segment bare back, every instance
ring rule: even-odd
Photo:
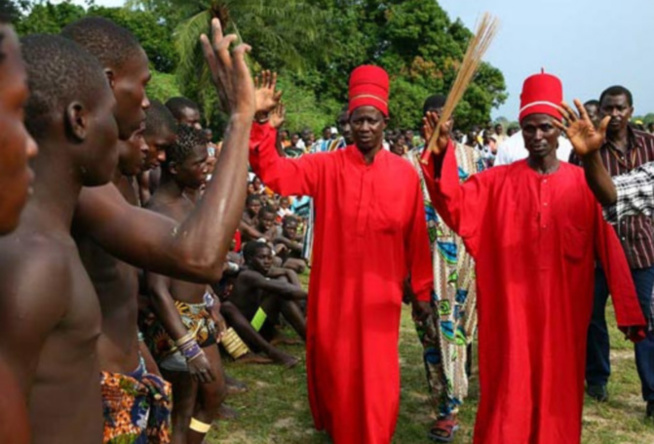
[[[0,314],[0,345],[3,354],[17,376],[21,388],[28,398],[33,442],[53,444],[79,442],[102,442],[102,416],[98,361],[96,351],[97,339],[100,333],[101,314],[96,294],[80,260],[74,241],[67,233],[34,229],[25,221],[15,233],[0,240]]]

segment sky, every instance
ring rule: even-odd
[[[650,82],[654,77],[654,38],[652,30],[654,23],[654,0],[551,0],[541,1],[519,0],[437,0],[453,21],[458,16],[468,28],[474,30],[477,19],[486,10],[501,19],[501,27],[485,59],[504,73],[509,98],[500,108],[493,110],[493,117],[503,116],[516,121],[519,107],[519,96],[524,79],[542,68],[562,79],[565,100],[579,98],[584,101],[598,97],[605,88],[618,84],[627,87],[633,93],[636,116],[654,112],[654,88]],[[98,5],[121,6],[125,0],[95,0]],[[75,3],[83,4],[83,0],[74,0]]]

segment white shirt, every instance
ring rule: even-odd
[[[521,130],[519,131],[499,145],[494,165],[497,166],[510,164],[516,161],[524,159],[528,157],[528,152],[524,145],[524,141]],[[557,158],[562,161],[568,162],[573,149],[571,143],[565,137],[561,136],[559,139],[559,145],[557,151]]]

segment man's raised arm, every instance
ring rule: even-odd
[[[134,265],[162,274],[193,281],[212,282],[219,279],[231,239],[240,221],[245,201],[249,136],[255,109],[255,88],[244,56],[250,49],[249,45],[241,44],[230,53],[230,44],[236,40],[236,35],[223,36],[219,20],[213,19],[212,24],[212,41],[205,34],[201,38],[202,47],[215,85],[223,106],[230,116],[225,135],[225,141],[211,181],[207,186],[203,197],[186,220],[180,224],[169,218],[130,206],[111,185],[95,189],[83,189],[78,203],[75,224],[111,254]]]
[[[577,98],[574,103],[578,110],[578,115],[567,103],[562,103],[561,111],[567,122],[567,126],[557,121],[553,123],[566,133],[573,147],[575,153],[582,161],[586,179],[589,187],[599,202],[605,206],[614,204],[617,199],[616,189],[612,179],[602,161],[599,150],[604,142],[608,125],[610,120],[610,116],[605,117],[600,124],[599,129],[595,128],[585,108]]]

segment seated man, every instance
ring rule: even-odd
[[[261,238],[262,235],[257,228],[258,222],[257,218],[262,206],[261,196],[257,194],[249,194],[246,199],[246,203],[239,227],[239,230],[242,234],[242,238],[244,242]]]
[[[210,428],[226,395],[226,390],[220,357],[216,344],[216,332],[214,320],[220,320],[210,308],[214,299],[207,292],[207,284],[186,282],[151,273],[147,277],[154,310],[160,320],[147,326],[146,337],[166,379],[172,383],[175,402],[172,415],[173,440],[177,442],[200,443]],[[185,189],[197,189],[206,182],[207,140],[202,130],[187,126],[179,126],[178,140],[166,150],[166,159],[162,166],[162,180],[160,186],[148,204],[147,208],[182,222],[196,207],[184,194]]]
[[[281,235],[278,235],[274,241],[276,254],[281,258],[283,267],[290,269],[300,274],[303,273],[307,266],[306,260],[303,257],[304,246],[298,234],[298,219],[294,216],[290,215],[283,218]]]
[[[290,282],[286,269],[272,269],[272,251],[268,244],[261,242],[250,242],[245,247],[243,252],[247,268],[240,273],[237,279],[230,300],[258,332],[267,340],[273,339],[275,335],[275,325],[279,314],[283,315],[302,339],[306,339],[306,324],[304,316],[295,301],[306,299],[307,293],[296,283]]]
[[[270,206],[265,206],[260,209],[257,218],[258,223],[256,228],[262,235],[257,239],[264,239],[272,245],[277,236],[278,231],[276,223],[276,210]]]

